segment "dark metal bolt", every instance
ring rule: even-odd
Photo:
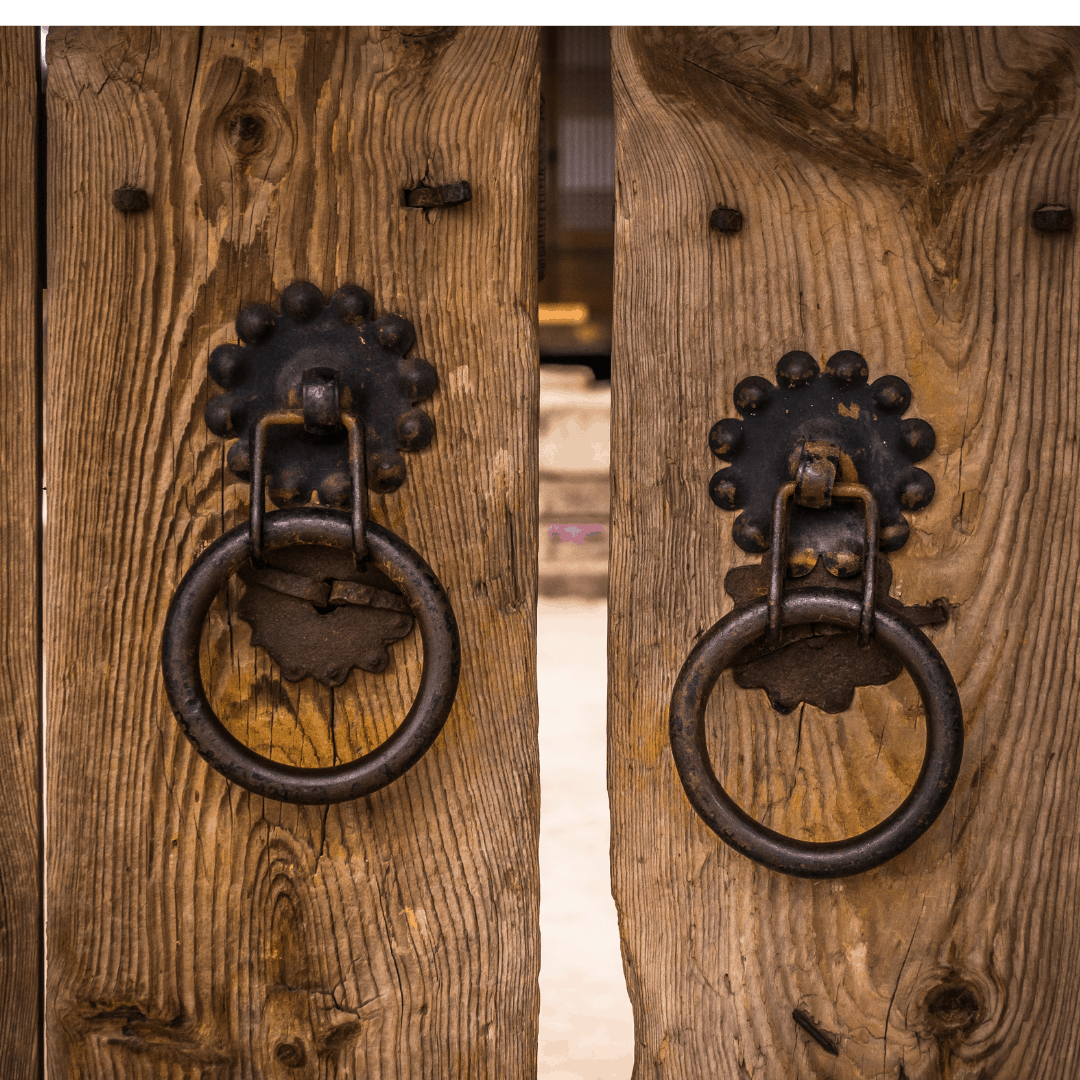
[[[259,304],[251,304],[242,309],[236,320],[236,330],[241,340],[249,344],[257,343],[268,337],[275,327],[275,314],[268,306]]]
[[[732,234],[737,233],[741,230],[743,223],[743,215],[738,209],[727,207],[719,206],[712,211],[709,221],[710,226],[713,230],[723,233]]]
[[[721,508],[727,510],[734,510],[741,506],[741,499],[737,484],[733,476],[734,469],[723,469],[714,474],[710,483],[709,492],[714,503]]]
[[[737,454],[743,443],[743,427],[740,420],[732,418],[726,418],[717,422],[710,431],[708,439],[711,452],[718,458],[725,460],[730,460]]]
[[[150,206],[150,200],[148,194],[143,188],[128,184],[126,184],[114,190],[111,201],[113,206],[122,213],[127,214],[146,212]]]
[[[296,281],[287,286],[283,291],[281,298],[282,313],[300,322],[307,322],[322,313],[325,305],[323,295],[320,289],[310,282]]]
[[[771,399],[773,387],[767,380],[760,376],[755,375],[743,379],[736,385],[733,396],[736,409],[743,415],[760,412],[767,407]]]
[[[1073,225],[1073,212],[1071,208],[1061,205],[1045,205],[1036,209],[1032,215],[1032,225],[1039,231],[1049,233],[1059,233],[1072,231]]]
[[[467,180],[461,180],[456,182],[433,186],[422,185],[412,189],[405,189],[405,206],[415,208],[433,208],[445,206],[457,205],[470,201],[472,197],[471,186]]]
[[[814,380],[819,374],[818,364],[810,354],[803,351],[793,351],[784,355],[777,364],[776,371],[778,382],[790,388],[804,387]]]
[[[843,386],[862,386],[868,379],[868,366],[863,356],[851,350],[843,350],[834,354],[828,361],[826,365],[826,371],[839,383]]]

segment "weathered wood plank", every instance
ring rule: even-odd
[[[1075,234],[1041,235],[1029,222],[1040,203],[1080,206],[1080,38],[1074,30],[619,30],[614,37],[618,179],[609,702],[614,885],[639,1042],[635,1077],[721,1078],[1072,1078],[1080,1068],[1080,733],[1076,655],[1080,629],[1077,411],[1080,406],[1080,251]],[[895,593],[911,604],[946,596],[954,615],[934,637],[961,688],[968,738],[963,771],[946,813],[907,853],[872,873],[832,883],[789,879],[757,867],[723,846],[692,813],[667,749],[667,705],[678,670],[696,638],[731,606],[721,584],[728,566],[752,561],[731,542],[732,517],[709,502],[707,430],[730,409],[734,383],[798,347],[824,359],[837,349],[858,348],[876,376],[891,371],[912,384],[915,411],[937,429],[937,451],[925,464],[937,481],[937,499],[913,519],[912,540],[893,559]],[[854,708],[841,715],[772,713],[761,691],[739,691],[726,674],[715,692],[711,732],[720,778],[750,813],[789,834],[816,840],[858,833],[895,807],[914,779],[924,748],[921,711],[909,680],[858,691]],[[830,1057],[792,1022],[797,1006],[840,1037],[839,1057]],[[746,222],[738,236],[710,234],[707,215],[717,203],[740,207]]]
[[[47,550],[50,578],[49,685],[49,1066],[55,1077],[530,1077],[535,1071],[539,965],[535,666],[537,349],[534,331],[538,35],[527,30],[207,30],[53,30],[49,36],[52,223],[57,299],[51,324],[48,460],[54,498]],[[231,323],[242,303],[271,301],[293,279],[311,279],[326,291],[355,280],[417,327],[417,350],[440,371],[432,448],[409,456],[405,487],[372,501],[372,514],[422,552],[447,586],[462,631],[463,669],[457,703],[437,744],[406,777],[366,800],[328,808],[297,808],[250,796],[213,774],[179,734],[162,692],[158,651],[167,602],[196,553],[247,513],[247,487],[223,469],[226,446],[203,426],[209,351],[235,337]],[[416,644],[403,642],[385,676],[355,676],[335,693],[284,683],[223,599],[207,623],[205,665],[216,707],[254,748],[303,765],[347,759],[391,730],[415,691]],[[402,190],[422,181],[470,180],[475,197],[467,205],[426,212],[403,207]],[[124,217],[109,204],[113,189],[128,182],[148,190],[150,211]]]
[[[0,27],[0,208],[0,263],[4,267],[0,304],[0,468],[5,490],[0,505],[0,653],[5,659],[0,671],[0,1010],[0,1075],[15,1079],[36,1077],[40,1066],[41,890],[39,651],[40,642],[38,553],[40,510],[38,375],[41,315],[38,257],[37,166],[37,47],[33,27]]]

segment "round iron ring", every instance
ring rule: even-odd
[[[963,749],[963,715],[954,680],[938,651],[920,630],[908,626],[885,610],[876,610],[875,636],[900,659],[916,685],[926,711],[926,748],[920,773],[909,795],[886,819],[860,835],[838,841],[810,842],[789,837],[761,825],[731,799],[715,776],[708,754],[705,726],[706,707],[717,680],[741,650],[761,637],[768,628],[768,604],[763,600],[743,610],[733,611],[712,626],[690,653],[675,684],[670,709],[670,743],[680,779],[695,811],[722,840],[748,857],[776,871],[800,877],[827,878],[847,876],[875,868],[906,849],[927,830],[944,808],[959,774]],[[822,589],[804,589],[785,594],[782,611],[783,626],[820,622],[850,630],[858,630],[863,600]]]
[[[403,591],[418,624],[423,648],[423,666],[418,693],[406,717],[382,744],[354,761],[330,767],[306,768],[275,762],[251,750],[228,732],[211,707],[201,680],[199,654],[202,625],[215,597],[233,574],[251,558],[250,526],[246,520],[209,546],[187,572],[171,602],[165,623],[162,662],[166,691],[177,720],[203,759],[228,779],[257,794],[281,801],[304,804],[328,804],[369,795],[401,776],[418,761],[439,735],[455,698],[460,668],[460,646],[455,616],[442,585],[424,559],[400,537],[372,522],[366,524],[369,559]],[[265,551],[301,544],[323,545],[353,551],[352,523],[348,513],[319,508],[274,511],[263,520]]]

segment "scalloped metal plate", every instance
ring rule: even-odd
[[[220,345],[210,354],[209,375],[225,392],[210,399],[205,412],[206,426],[217,435],[236,439],[227,456],[228,467],[241,479],[250,477],[249,431],[256,418],[270,409],[300,409],[303,371],[319,367],[336,372],[342,408],[354,413],[364,421],[368,488],[379,493],[395,491],[407,475],[402,452],[421,449],[432,441],[434,422],[417,404],[431,396],[438,386],[438,374],[426,360],[406,356],[416,340],[412,324],[394,313],[375,318],[372,295],[355,284],[342,286],[326,301],[321,291],[310,282],[293,282],[282,292],[279,312],[260,304],[245,306],[235,322],[241,344]],[[317,435],[297,427],[271,428],[267,440],[267,491],[274,505],[287,508],[308,503],[313,493],[321,504],[343,509],[351,503],[345,428]]]
[[[881,510],[880,547],[886,551],[898,550],[907,540],[910,528],[905,513],[926,507],[935,494],[933,477],[913,465],[934,451],[934,429],[923,419],[902,417],[912,401],[910,389],[903,379],[887,374],[868,385],[868,363],[859,353],[845,350],[830,357],[823,373],[810,353],[790,351],[777,362],[775,385],[757,374],[744,379],[735,387],[734,404],[741,417],[720,420],[709,433],[709,448],[717,458],[732,463],[712,476],[709,495],[720,508],[743,511],[732,525],[733,538],[745,552],[764,553],[771,543],[773,497],[779,485],[794,478],[801,445],[812,442],[830,443],[840,448],[840,480],[863,483],[874,491]],[[864,529],[860,511],[836,504],[826,510],[793,507],[789,538],[789,574],[808,574],[821,558],[834,576],[849,577],[861,573]]]

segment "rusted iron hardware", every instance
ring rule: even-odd
[[[214,434],[235,439],[226,460],[233,473],[247,480],[252,470],[251,430],[258,420],[268,414],[288,412],[295,418],[266,433],[265,460],[269,498],[278,508],[305,505],[314,491],[320,504],[341,509],[349,505],[351,488],[346,431],[334,418],[338,413],[355,416],[363,428],[367,487],[382,494],[394,491],[404,482],[406,471],[401,451],[420,450],[431,442],[435,430],[431,418],[416,406],[436,392],[438,375],[426,360],[406,356],[416,340],[412,324],[394,313],[374,318],[372,295],[355,284],[342,286],[326,302],[320,290],[309,282],[294,282],[282,292],[280,313],[261,303],[244,307],[235,323],[242,344],[224,344],[210,353],[209,376],[226,391],[210,399],[205,412],[206,425]],[[303,383],[307,371],[322,371],[322,382]]]
[[[206,424],[217,434],[238,436],[227,457],[231,471],[250,480],[252,563],[263,567],[264,486],[275,506],[307,504],[313,493],[322,505],[350,508],[357,565],[366,559],[367,488],[386,493],[397,488],[406,477],[402,450],[418,450],[429,444],[434,432],[432,421],[416,404],[433,394],[439,382],[434,368],[424,360],[404,356],[415,340],[412,326],[396,314],[374,318],[372,297],[356,285],[343,286],[327,301],[312,283],[294,282],[282,292],[280,314],[262,305],[246,306],[237,317],[237,332],[246,345],[221,345],[211,353],[209,373],[227,391],[211,399],[206,408]],[[412,621],[406,610],[394,617],[372,605],[355,603],[339,613],[336,602],[320,605],[266,584],[274,577],[243,575],[247,587],[238,612],[252,626],[253,642],[267,648],[289,681],[312,675],[327,685],[339,685],[353,667],[376,672],[386,668],[386,646],[411,631]],[[291,554],[278,552],[277,569],[287,568]]]
[[[472,199],[471,185],[466,179],[455,182],[438,185],[421,185],[405,191],[405,205],[412,208],[422,208],[427,209],[464,204]]]
[[[1032,212],[1032,224],[1036,230],[1047,233],[1064,233],[1072,231],[1074,222],[1074,216],[1071,208],[1063,205],[1042,205]]]
[[[813,511],[831,508],[831,488],[837,482],[862,484],[874,494],[880,511],[879,541],[882,551],[896,551],[906,543],[910,529],[905,513],[926,507],[934,497],[935,485],[929,474],[913,465],[934,451],[934,429],[923,419],[902,417],[912,401],[910,389],[904,380],[887,374],[869,385],[867,360],[854,351],[841,351],[830,357],[823,374],[813,356],[797,350],[782,357],[776,368],[777,386],[757,374],[742,380],[734,390],[734,404],[742,418],[721,419],[709,433],[709,447],[716,457],[732,464],[714,474],[710,483],[711,498],[722,509],[743,511],[731,526],[734,539],[745,552],[758,553],[769,550],[776,488],[793,480],[800,484],[789,524],[789,573],[793,576],[810,573],[820,557],[831,574],[842,578],[859,575],[865,553],[863,515],[857,508],[837,508],[825,515]]]
[[[743,223],[743,215],[739,209],[721,206],[717,206],[710,214],[709,224],[714,231],[727,234],[735,234],[742,230]]]
[[[809,1013],[802,1009],[797,1008],[792,1011],[792,1017],[796,1024],[809,1034],[817,1044],[829,1054],[834,1057],[839,1055],[839,1037],[833,1033],[824,1030]]]
[[[715,475],[709,488],[714,501],[728,509],[745,509],[733,533],[746,550],[769,550],[761,565],[729,573],[727,586],[738,605],[700,638],[683,665],[673,691],[668,725],[673,757],[689,801],[708,826],[736,850],[774,870],[803,877],[839,877],[870,870],[905,850],[934,822],[948,800],[961,767],[964,731],[960,700],[947,665],[917,625],[938,622],[941,612],[905,607],[887,596],[890,574],[878,550],[895,550],[907,540],[909,526],[900,509],[917,510],[933,498],[933,479],[910,464],[933,451],[933,430],[924,421],[900,419],[910,403],[910,390],[902,380],[886,375],[867,388],[867,363],[857,352],[841,352],[829,359],[824,377],[810,354],[795,351],[782,358],[777,367],[778,387],[755,375],[736,386],[735,403],[744,419],[720,421],[709,435],[714,455],[738,464]],[[740,685],[764,686],[774,707],[786,713],[802,699],[834,712],[850,706],[854,686],[887,681],[906,667],[919,691],[926,714],[927,740],[922,769],[909,795],[890,816],[860,836],[816,844],[787,837],[759,824],[729,797],[713,772],[706,735],[705,710],[718,678],[731,666]],[[850,502],[858,505],[858,532],[851,526]],[[804,580],[800,588],[786,589],[787,576]],[[798,635],[785,643],[784,631]]]
[[[264,647],[290,682],[311,676],[330,687],[343,683],[354,666],[375,673],[385,671],[389,660],[387,646],[411,632],[414,620],[407,601],[386,575],[373,569],[358,570],[353,554],[325,547],[298,546],[276,551],[259,569],[253,565],[241,568],[239,575],[246,585],[236,613],[252,627],[252,644]]]
[[[925,708],[927,740],[922,766],[913,788],[898,808],[880,823],[858,836],[830,842],[808,842],[785,836],[761,824],[733,801],[717,778],[711,764],[705,718],[709,699],[719,677],[743,650],[769,633],[771,612],[768,600],[759,600],[747,608],[730,612],[703,634],[684,663],[673,690],[669,715],[669,735],[673,758],[689,802],[704,822],[726,843],[748,857],[776,871],[809,878],[835,878],[867,871],[893,858],[917,840],[937,818],[952,792],[962,763],[963,715],[955,684],[942,657],[921,631],[880,607],[872,614],[875,637],[898,657],[911,676]],[[866,620],[866,606],[861,598],[841,589],[806,588],[787,595],[780,607],[781,627],[824,624],[855,632]]]
[[[429,748],[444,724],[455,696],[461,659],[456,620],[443,588],[426,562],[403,540],[368,520],[367,488],[388,492],[397,488],[406,476],[400,450],[421,448],[432,440],[433,423],[415,404],[434,393],[438,379],[427,361],[405,358],[414,338],[410,324],[395,315],[372,319],[371,296],[352,284],[338,290],[327,305],[317,287],[300,281],[283,290],[281,315],[259,304],[241,310],[236,329],[246,346],[221,346],[211,354],[210,375],[227,391],[209,402],[205,415],[211,431],[239,438],[228,454],[230,469],[251,479],[250,519],[213,543],[186,574],[167,612],[162,665],[168,697],[180,724],[205,759],[228,778],[266,797],[301,803],[327,803],[369,794],[401,775]],[[419,625],[425,654],[419,690],[408,716],[382,745],[355,761],[331,768],[301,769],[268,760],[246,748],[224,728],[209,705],[201,680],[198,655],[202,624],[214,598],[235,573],[246,583],[238,612],[252,627],[252,643],[266,648],[288,680],[313,676],[328,686],[340,685],[354,667],[378,673],[388,666],[387,647]],[[264,514],[265,488],[276,505],[294,507]],[[323,505],[295,509],[314,495]]]
[[[713,455],[732,464],[714,474],[709,487],[712,500],[723,509],[743,511],[733,525],[733,537],[744,550],[756,552],[770,549],[777,529],[782,530],[783,568],[766,555],[761,567],[734,568],[724,585],[740,607],[767,593],[773,600],[773,627],[766,641],[753,646],[733,664],[738,685],[764,688],[777,712],[790,712],[803,700],[832,713],[849,708],[856,687],[891,681],[901,673],[901,662],[870,640],[874,603],[884,603],[913,625],[940,625],[948,617],[945,604],[907,608],[887,596],[891,572],[877,551],[895,551],[906,543],[910,529],[906,514],[927,506],[935,494],[931,475],[913,465],[935,449],[934,429],[922,419],[902,416],[912,401],[910,389],[903,380],[889,374],[868,385],[868,364],[858,352],[842,351],[830,358],[823,373],[808,352],[788,352],[776,366],[776,385],[757,375],[737,384],[733,401],[742,418],[720,420],[708,435]],[[848,631],[801,625],[780,641],[776,609],[786,577],[797,587],[830,587],[861,592],[866,613],[857,644]]]

